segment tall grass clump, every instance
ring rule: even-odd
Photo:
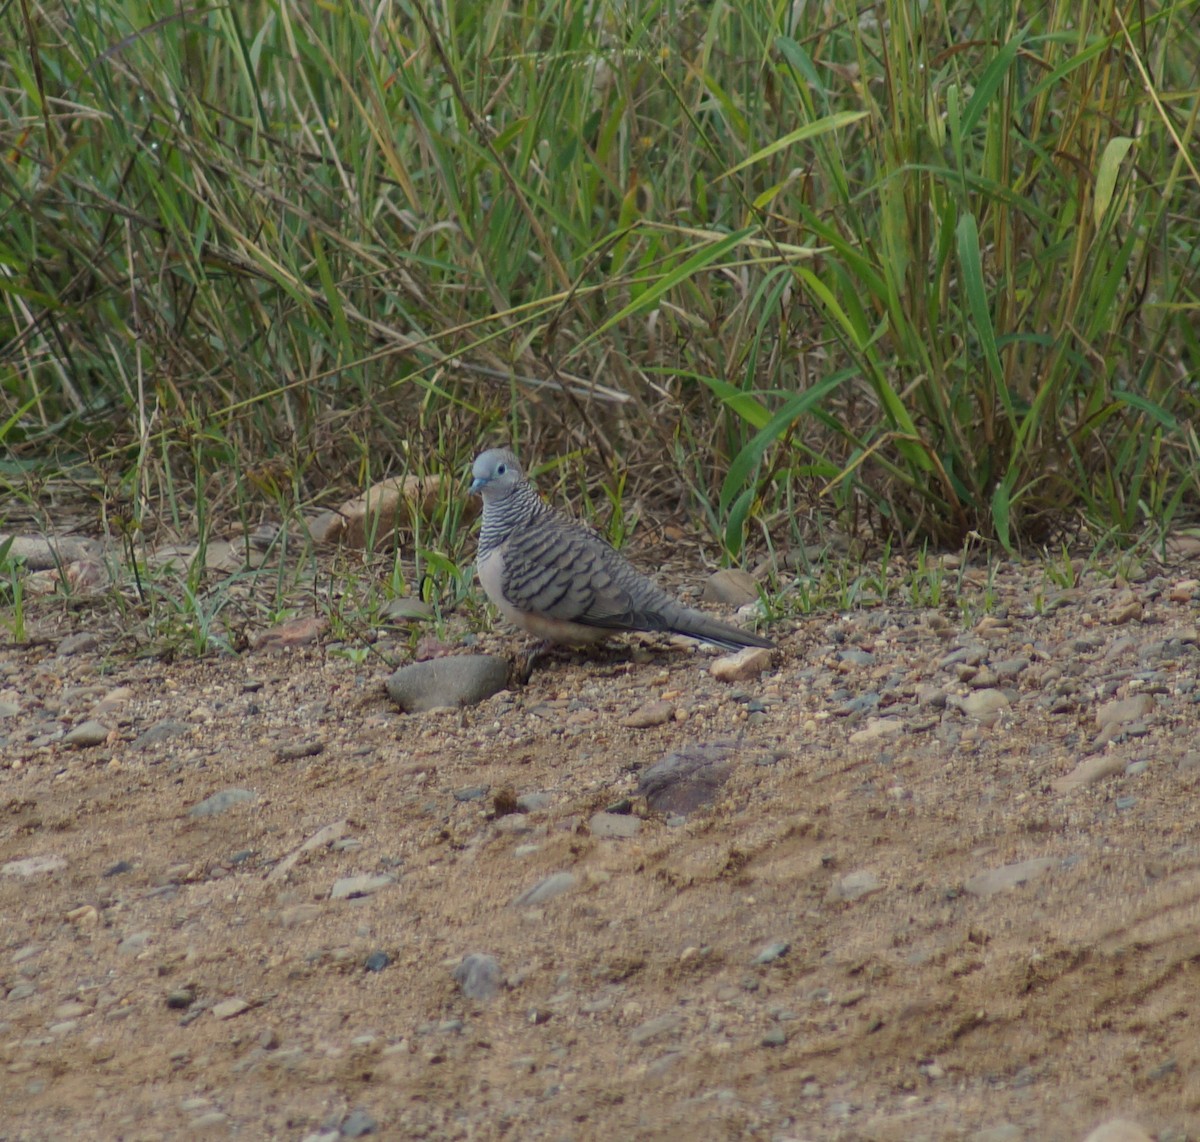
[[[732,556],[752,537],[786,542],[800,510],[818,507],[874,534],[939,544],[979,532],[1008,546],[1074,525],[1124,536],[1195,511],[1200,174],[1196,168],[1200,33],[1193,2],[1028,5],[960,0],[878,4],[577,2],[303,4],[280,0],[172,8],[131,0],[62,5],[20,0],[0,7],[0,391],[0,480],[25,488],[68,471],[135,526],[184,521],[192,497],[244,514],[291,507],[391,470],[460,466],[485,438],[509,435],[541,454],[581,450],[639,494],[697,493]]]

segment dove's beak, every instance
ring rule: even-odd
[[[473,494],[478,493],[485,487],[489,480],[483,477],[474,477],[469,488],[469,493]]]

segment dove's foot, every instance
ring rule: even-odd
[[[524,654],[518,662],[517,671],[517,678],[520,685],[527,685],[535,669],[547,656],[555,644],[550,640],[544,640]]]

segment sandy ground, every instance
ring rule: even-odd
[[[1195,569],[1176,565],[1128,585],[1099,574],[1054,597],[1039,569],[1011,567],[996,577],[997,611],[979,621],[898,604],[789,623],[772,669],[741,684],[714,680],[709,652],[653,640],[552,661],[525,686],[459,712],[402,715],[382,694],[383,667],[352,664],[320,647],[169,664],[105,656],[105,645],[59,654],[60,627],[35,646],[0,647],[0,1139],[324,1138],[541,1139],[1079,1140],[1106,1119],[1131,1118],[1161,1142],[1200,1138],[1200,700]],[[712,804],[685,817],[647,811],[638,775],[673,750],[727,741],[729,771]],[[494,956],[500,971],[491,998],[466,998],[454,970],[471,953]],[[641,729],[625,723],[652,702],[666,702],[671,720]],[[482,640],[483,649],[519,650],[522,641],[501,628]],[[213,793],[245,791],[211,816],[192,812]],[[98,744],[70,746],[63,735],[91,719]],[[533,903],[520,896],[562,872]]]

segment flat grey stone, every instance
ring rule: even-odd
[[[64,656],[89,652],[96,649],[99,645],[99,637],[90,632],[80,632],[67,636],[61,640],[57,647],[57,655]]]
[[[514,906],[521,907],[537,905],[548,901],[573,889],[576,884],[576,877],[568,872],[559,872],[544,879],[518,896],[514,901]]]
[[[751,961],[753,965],[764,965],[772,963],[784,957],[790,950],[790,943],[783,941],[778,941],[765,946]]]
[[[677,1014],[666,1014],[646,1021],[632,1031],[629,1036],[630,1041],[635,1044],[644,1044],[673,1033],[681,1026],[682,1020]]]
[[[882,886],[878,877],[870,871],[860,870],[839,878],[829,889],[828,896],[830,900],[849,902],[862,898],[880,890]]]
[[[722,569],[710,575],[704,586],[702,593],[702,600],[736,608],[759,600],[758,584],[748,572],[738,569]]]
[[[645,797],[650,808],[657,812],[683,816],[713,801],[717,792],[729,777],[736,748],[731,742],[692,744],[670,754],[647,769],[639,780],[638,793]]]
[[[235,805],[252,801],[257,798],[257,794],[248,790],[232,787],[214,793],[192,807],[188,812],[189,817],[196,819],[218,815]]]
[[[494,956],[484,953],[473,953],[466,956],[454,970],[453,976],[463,995],[470,999],[482,1002],[489,1000],[497,994],[502,980],[502,974],[499,961]]]
[[[144,731],[133,743],[133,748],[142,749],[165,742],[173,738],[190,733],[192,728],[189,724],[168,719],[164,719]]]
[[[1003,691],[992,688],[985,688],[973,692],[960,700],[959,704],[964,713],[973,718],[981,718],[1008,709],[1011,704],[1009,699]]]
[[[108,739],[109,729],[97,720],[88,720],[71,730],[63,739],[64,744],[77,748],[85,748],[102,744]]]
[[[350,899],[371,895],[395,883],[397,878],[389,874],[365,874],[341,878],[335,881],[330,892],[330,899]]]
[[[27,877],[56,872],[67,867],[67,861],[63,856],[49,854],[41,856],[36,856],[9,861],[0,867],[0,875],[20,877]]]
[[[964,891],[979,897],[986,897],[1035,880],[1060,863],[1056,858],[1036,858],[993,869],[970,878],[964,884]]]
[[[466,706],[478,704],[507,686],[509,666],[505,658],[493,655],[454,655],[402,667],[386,680],[387,693],[402,710],[411,713],[442,707]]]
[[[1154,712],[1155,708],[1155,700],[1152,695],[1143,693],[1119,700],[1108,702],[1098,708],[1095,714],[1095,722],[1098,729],[1103,729],[1111,725],[1120,725],[1138,720]]]
[[[632,815],[597,812],[589,819],[589,830],[594,837],[624,838],[631,838],[639,833],[642,823],[640,819]]]

